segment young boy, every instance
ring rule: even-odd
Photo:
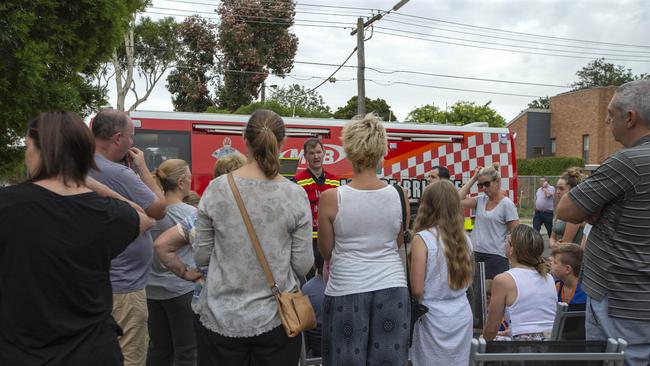
[[[582,260],[583,252],[579,245],[570,243],[568,244],[561,244],[552,250],[551,257],[551,274],[555,277],[558,301],[566,303],[570,305],[582,305],[586,304],[587,295],[582,290],[579,280],[579,276]]]

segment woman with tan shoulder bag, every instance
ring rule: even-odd
[[[282,119],[273,111],[259,110],[252,114],[243,132],[247,150],[247,163],[229,175],[214,179],[205,191],[199,204],[196,228],[196,238],[193,246],[196,265],[209,267],[206,284],[198,299],[198,313],[195,319],[197,337],[198,365],[294,365],[298,363],[302,337],[289,337],[278,309],[275,293],[295,293],[299,288],[298,276],[304,276],[313,264],[310,209],[306,194],[302,188],[279,175],[278,152],[285,138],[285,128]],[[277,290],[269,285],[269,277],[261,264],[251,232],[259,239],[259,246]],[[239,192],[246,215],[242,213],[236,199]],[[246,228],[244,217],[248,217],[252,231]],[[231,188],[228,179],[232,178],[235,189]]]

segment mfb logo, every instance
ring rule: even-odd
[[[345,158],[345,153],[342,146],[331,144],[324,144],[324,148],[323,165],[329,165],[336,164]],[[280,152],[280,157],[288,158],[300,158],[300,164],[305,164],[304,153],[303,149],[294,148]]]

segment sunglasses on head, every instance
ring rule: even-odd
[[[489,188],[491,183],[491,181],[487,181],[485,182],[478,182],[477,185],[478,188]]]

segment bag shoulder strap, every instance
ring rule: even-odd
[[[400,201],[402,213],[402,229],[404,232],[407,230],[406,215],[406,203],[404,197],[404,192],[402,188],[397,184],[393,184],[393,186],[396,190],[398,194]],[[405,256],[406,272],[407,286],[410,292],[411,287],[410,280],[410,275],[408,255],[408,244],[405,239],[404,244]]]
[[[267,261],[260,245],[248,213],[234,179],[233,175],[230,172],[227,176],[228,182],[238,207],[252,243],[259,261],[264,272],[269,286],[274,295],[279,294],[279,290],[273,276]]]

